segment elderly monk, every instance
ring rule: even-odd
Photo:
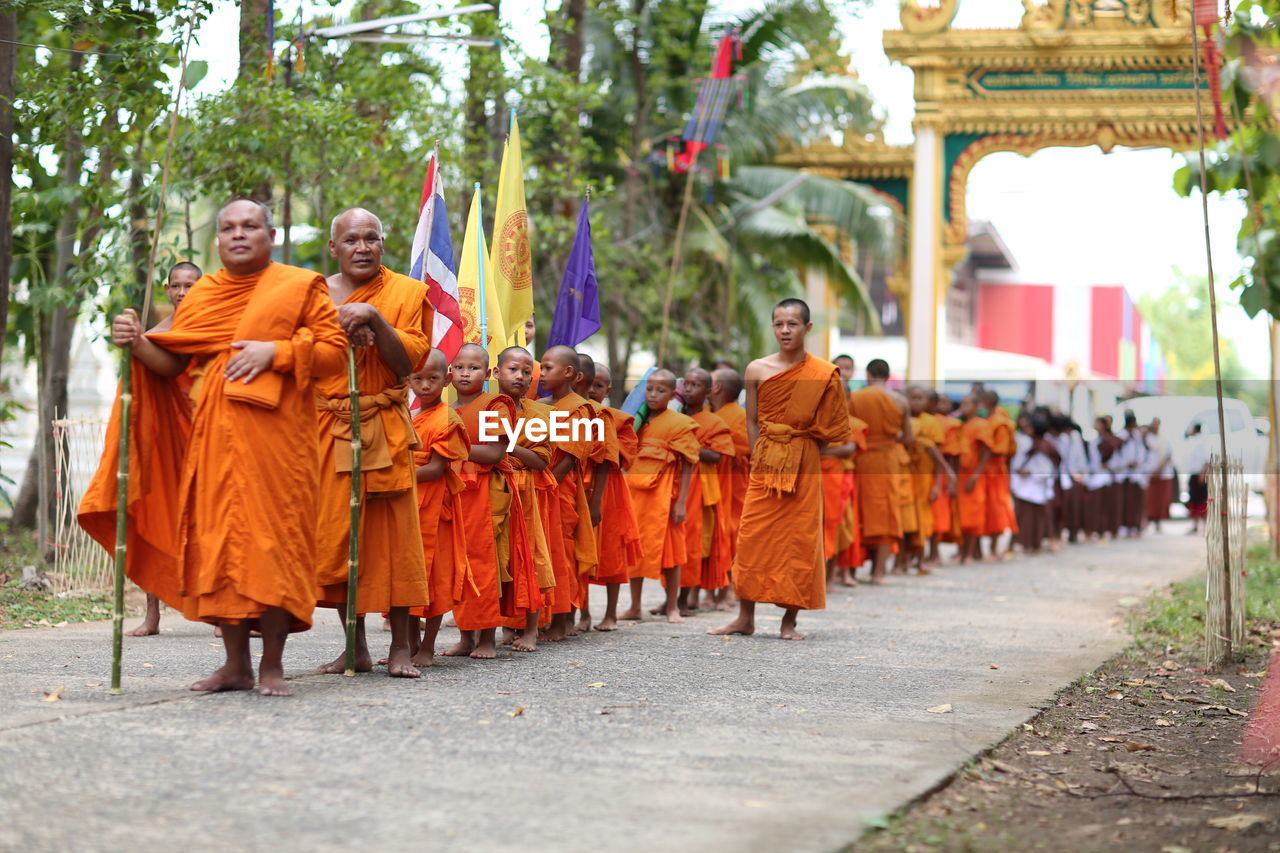
[[[867,448],[858,458],[857,468],[858,497],[863,545],[873,550],[871,583],[882,583],[888,557],[902,536],[900,478],[905,472],[902,449],[911,445],[913,440],[907,402],[902,396],[886,387],[890,372],[889,365],[883,359],[874,359],[866,365],[866,386],[849,395],[849,413],[867,423]]]
[[[727,533],[720,507],[722,497],[718,472],[721,460],[735,453],[731,431],[724,419],[705,409],[712,382],[710,374],[702,368],[692,368],[686,374],[682,386],[685,409],[695,422],[695,436],[701,447],[697,464],[691,482],[686,509],[686,543],[687,561],[682,568],[679,595],[679,607],[682,615],[689,615],[698,610],[701,588],[718,589],[726,583],[729,565],[712,565],[713,554],[718,554],[721,560],[727,559]]]
[[[722,458],[719,466],[720,484],[728,541],[727,564],[731,568],[736,552],[737,534],[748,482],[750,458],[746,412],[737,401],[743,389],[742,376],[732,367],[722,366],[712,372],[712,385],[709,399],[712,410],[729,426],[735,452],[732,457]],[[711,594],[716,610],[728,611],[731,607],[732,588],[726,576],[724,584]]]
[[[739,616],[710,634],[753,634],[756,602],[764,601],[784,608],[781,632],[782,639],[804,639],[795,629],[799,610],[825,608],[825,574],[821,453],[823,447],[844,445],[851,440],[845,395],[836,367],[805,352],[805,337],[812,327],[808,305],[799,299],[784,299],[773,308],[772,325],[779,352],[752,362],[746,372],[748,427],[752,448],[751,475],[739,531],[738,552],[733,565],[733,582],[739,601]]]
[[[442,350],[432,349],[422,367],[410,375],[409,382],[419,409],[412,422],[420,445],[414,454],[418,517],[429,595],[428,606],[411,609],[410,628],[410,649],[418,638],[418,620],[422,620],[425,630],[411,663],[418,668],[434,664],[435,645],[443,615],[478,594],[470,569],[460,496],[465,486],[453,467],[468,458],[470,441],[460,415],[441,399],[449,380],[449,368]]]
[[[196,691],[248,690],[255,686],[248,638],[252,627],[260,627],[264,640],[257,685],[262,695],[290,695],[281,660],[288,632],[309,629],[315,602],[315,510],[319,481],[318,445],[305,437],[314,434],[314,383],[344,373],[345,339],[323,277],[312,272],[271,262],[273,238],[269,209],[257,202],[239,199],[223,208],[217,216],[217,245],[224,269],[200,279],[185,300],[169,331],[147,335],[158,348],[159,374],[177,377],[193,359],[204,368],[176,499],[178,548],[174,554],[183,612],[188,619],[222,625],[226,661],[215,673],[190,685]],[[150,409],[158,400],[147,382],[133,389],[139,408]]]
[[[131,458],[167,443],[173,451],[173,469],[168,476],[154,465],[144,465],[135,475],[146,482],[130,479],[130,505],[142,500],[147,507],[130,512],[139,518],[131,527],[126,559],[126,574],[147,592],[144,623],[124,635],[134,637],[158,635],[161,597],[149,590],[162,589],[165,601],[177,610],[179,585],[174,562],[161,552],[175,550],[174,504],[170,490],[178,484],[177,469],[189,437],[194,400],[190,396],[194,386],[191,365],[176,380],[165,397],[174,405],[175,422],[169,434],[160,434],[162,427],[149,412],[130,436]],[[79,507],[81,525],[110,552],[114,548],[119,416],[118,402],[110,420],[102,462]],[[127,309],[112,322],[112,344],[133,347],[131,354],[136,363],[134,381],[165,383],[164,376],[136,378],[145,371],[164,370],[169,358],[147,339],[134,309]],[[166,278],[165,291],[175,311],[202,272],[195,264],[184,261],[173,265]],[[166,331],[172,327],[172,312],[150,329],[148,333]]]
[[[645,388],[645,404],[649,414],[638,431],[639,447],[635,462],[626,474],[641,539],[641,559],[631,570],[630,606],[618,618],[627,621],[640,620],[644,579],[661,579],[667,592],[665,611],[669,623],[683,622],[677,607],[681,568],[687,559],[684,526],[693,465],[698,460],[700,446],[694,434],[695,424],[692,418],[668,408],[676,393],[676,377],[668,369],[656,369],[648,376]]]
[[[634,415],[607,405],[612,389],[611,373],[605,364],[595,363],[590,399],[601,405],[603,413],[616,440],[616,454],[609,453],[604,462],[611,466],[601,502],[601,520],[597,527],[598,559],[597,573],[591,582],[606,587],[606,608],[604,617],[595,626],[595,630],[609,632],[617,629],[617,606],[621,585],[628,582],[630,569],[641,559],[640,536],[631,497],[623,473],[632,466],[639,447],[639,440],[634,427]]]
[[[367,672],[373,668],[364,630],[365,612],[388,612],[392,635],[386,670],[391,677],[420,678],[410,660],[409,609],[428,605],[428,592],[418,515],[413,453],[420,445],[409,414],[407,376],[420,366],[430,347],[434,313],[428,301],[426,285],[381,266],[384,233],[380,219],[365,209],[351,208],[332,219],[329,252],[338,261],[339,273],[328,279],[329,291],[351,345],[355,347],[362,454],[359,575],[357,588],[356,671]],[[317,520],[317,605],[336,608],[345,622],[351,509],[352,429],[351,397],[345,376],[336,376],[317,383],[317,420],[321,457],[321,486]],[[319,672],[342,673],[346,666],[342,653]]]

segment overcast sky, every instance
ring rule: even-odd
[[[1123,284],[1135,295],[1164,292],[1175,279],[1175,268],[1201,276],[1206,270],[1200,198],[1180,199],[1171,188],[1171,179],[1182,158],[1165,150],[1117,150],[1108,155],[1097,149],[1049,149],[1026,158],[1010,153],[990,155],[971,172],[968,194],[969,218],[990,220],[1001,234],[1030,283]],[[857,71],[884,110],[886,141],[902,144],[911,142],[912,72],[889,62],[881,48],[882,31],[899,26],[896,0],[876,0],[862,16],[846,18],[843,44]],[[210,74],[200,88],[203,92],[225,84],[236,75],[235,51],[238,4],[220,0],[202,30],[192,56],[210,61]],[[1245,207],[1239,199],[1210,198],[1210,220],[1216,276],[1223,284],[1236,278],[1241,267],[1234,240]],[[1248,320],[1230,293],[1220,303],[1223,335],[1235,341],[1244,363],[1264,375],[1269,358],[1265,322]],[[500,8],[513,37],[531,54],[546,53],[541,0],[503,0]],[[1016,27],[1022,11],[1021,0],[965,0],[955,22],[956,28]],[[439,50],[462,68],[461,50],[443,44]],[[747,9],[759,5],[741,0],[723,0],[722,9]],[[297,4],[279,0],[276,5],[288,19],[297,15]],[[304,2],[307,15],[328,8],[328,2]],[[346,0],[338,5],[339,14],[352,4]]]

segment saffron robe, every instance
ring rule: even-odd
[[[992,457],[984,473],[983,479],[986,492],[986,534],[996,536],[1007,530],[1017,533],[1018,528],[1014,512],[1011,492],[1009,463],[1016,450],[1015,434],[1016,425],[1002,408],[998,407],[987,418],[991,437]]]
[[[436,406],[419,412],[413,419],[413,426],[421,447],[413,452],[415,468],[429,462],[433,454],[442,458],[446,465],[446,472],[438,479],[417,483],[416,493],[419,523],[429,597],[428,606],[412,608],[411,614],[425,618],[439,617],[479,594],[471,573],[467,552],[467,540],[462,521],[463,512],[460,496],[465,486],[453,467],[466,459],[471,445],[461,417],[448,405],[440,401]]]
[[[959,480],[957,497],[958,513],[961,531],[965,535],[983,535],[986,530],[986,490],[981,477],[971,492],[965,490],[965,484],[973,475],[979,463],[982,447],[991,448],[990,429],[986,419],[978,417],[972,417],[962,423],[959,433]]]
[[[577,606],[590,576],[595,573],[598,560],[598,551],[589,511],[586,472],[604,457],[603,440],[593,440],[579,432],[579,441],[553,441],[552,468],[567,456],[574,458],[573,468],[559,482],[560,535],[562,539],[565,557],[556,575],[556,585],[552,603],[552,614],[570,613]],[[575,425],[581,430],[594,416],[594,403],[571,391],[560,400],[551,404],[551,410],[568,413],[568,420],[564,422],[572,438]]]
[[[640,535],[641,558],[630,570],[631,578],[661,579],[663,571],[687,563],[687,546],[683,525],[671,524],[671,509],[679,494],[682,462],[697,463],[700,446],[695,435],[695,424],[692,418],[668,409],[651,416],[638,431],[639,445],[635,460],[626,475]]]
[[[855,568],[865,561],[862,545],[862,538],[859,513],[857,482],[857,464],[858,456],[866,447],[867,424],[858,418],[851,416],[849,418],[852,440],[858,449],[854,456],[843,460],[843,497],[841,522],[837,534],[837,566]]]
[[[727,578],[730,563],[725,562],[711,571],[711,577],[704,577],[707,567],[703,562],[712,556],[713,546],[718,539],[727,540],[727,529],[722,524],[718,509],[722,499],[718,474],[719,463],[707,463],[700,460],[695,463],[686,503],[686,561],[682,566],[680,588],[695,587],[714,589],[722,588]],[[705,409],[690,414],[695,423],[695,436],[701,448],[720,453],[722,457],[734,454],[733,439],[728,426],[719,416]],[[720,559],[727,562],[727,541],[720,548]]]
[[[202,277],[183,302],[169,331],[148,334],[150,340],[171,352],[191,356],[203,372],[177,492],[175,561],[182,613],[192,621],[238,623],[258,619],[269,608],[281,608],[291,615],[291,631],[309,628],[315,603],[315,511],[319,482],[319,455],[315,435],[314,384],[345,372],[345,339],[323,277],[306,270],[273,262],[259,272],[239,277],[222,270]],[[241,340],[273,341],[276,353],[270,368],[249,382],[224,380],[221,373],[235,352],[229,344]],[[149,382],[134,390],[138,406],[156,406]],[[170,417],[171,407],[151,409],[159,417]],[[156,456],[164,456],[170,448],[156,448]],[[163,423],[156,435],[168,432]]]
[[[641,558],[640,536],[630,493],[625,480],[625,472],[633,463],[640,443],[634,428],[634,416],[619,409],[604,406],[603,415],[608,419],[606,434],[612,434],[614,441],[606,454],[605,460],[610,466],[610,473],[605,483],[601,504],[601,523],[597,526],[598,561],[597,572],[591,583],[599,584],[627,583],[630,570]]]
[[[956,498],[947,493],[947,484],[939,471],[936,476],[939,489],[939,496],[931,505],[933,531],[947,541],[957,541],[960,532]],[[942,438],[938,445],[939,452],[955,467],[960,450],[959,434],[961,423],[957,418],[935,415],[934,419],[938,426]]]
[[[902,535],[901,498],[901,477],[904,465],[898,435],[903,430],[903,413],[896,400],[885,391],[875,386],[867,386],[849,394],[849,413],[867,423],[867,449],[858,456],[857,481],[861,531],[864,545],[877,545],[899,541]]]
[[[933,415],[923,413],[911,418],[914,441],[914,446],[908,450],[914,508],[917,519],[918,544],[922,544],[934,534],[932,502],[930,496],[940,472],[935,470],[935,462],[928,450],[942,445],[943,437],[941,426]]]
[[[560,534],[558,486],[548,466],[540,470],[531,469],[515,455],[509,453],[507,460],[524,517],[540,596],[537,609],[549,617],[551,598],[556,583],[553,553],[556,559],[563,560],[563,544]],[[517,420],[520,424],[537,419],[550,426],[550,406],[526,397],[517,402]],[[518,444],[531,450],[545,463],[550,463],[553,451],[549,436],[533,441],[522,425],[518,437]],[[524,630],[528,610],[504,617],[503,627]]]
[[[416,500],[413,451],[420,445],[407,408],[408,387],[382,360],[376,346],[356,348],[362,452],[359,578],[356,599],[358,613],[386,612],[395,607],[421,607],[428,604],[427,579]],[[316,382],[320,455],[320,495],[317,514],[317,604],[336,607],[346,603],[351,489],[351,402],[345,374]],[[378,275],[353,291],[343,303],[370,303],[394,330],[415,371],[429,353],[434,316],[425,284],[381,267]]]
[[[736,402],[731,402],[714,411],[729,426],[735,449],[735,455],[729,459],[722,459],[720,467],[722,496],[725,500],[727,528],[729,536],[730,564],[737,551],[737,539],[740,520],[748,484],[751,452],[748,435],[746,411]]]
[[[752,453],[752,468],[739,531],[739,549],[733,565],[733,583],[739,599],[771,603],[787,608],[818,609],[825,607],[825,571],[820,444],[846,444],[851,435],[844,393],[837,367],[808,353],[803,361],[759,383],[757,395],[758,439]]]

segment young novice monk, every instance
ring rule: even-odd
[[[434,662],[435,644],[443,615],[478,594],[470,569],[460,496],[465,486],[453,467],[469,458],[470,445],[465,426],[456,411],[442,402],[441,395],[449,377],[448,365],[441,350],[431,350],[422,369],[409,376],[409,383],[420,407],[413,419],[413,426],[421,445],[414,453],[418,510],[430,604],[410,611],[415,619],[424,619],[425,633],[412,659],[412,665],[419,667],[431,666]],[[411,620],[410,639],[417,639],[419,628]]]
[[[589,577],[581,577],[574,603],[581,617],[576,625],[569,625],[574,635],[591,630],[592,623],[589,605],[590,582],[595,581],[599,571],[599,528],[603,515],[603,496],[618,455],[616,431],[610,418],[606,416],[604,407],[590,396],[595,374],[595,363],[591,357],[580,353],[578,357],[578,374],[573,385],[573,391],[584,399],[590,411],[590,416],[594,421],[598,420],[603,430],[599,441],[592,441],[591,457],[582,468],[583,485],[587,496],[596,554],[595,564]]]
[[[520,347],[510,347],[499,354],[496,375],[501,393],[514,400],[519,428],[518,441],[507,457],[529,535],[541,598],[538,607],[506,618],[504,622],[504,644],[510,644],[515,651],[531,652],[536,650],[540,614],[555,587],[555,574],[551,548],[555,547],[563,560],[563,544],[559,541],[558,486],[549,468],[553,450],[550,440],[549,406],[525,397],[532,381],[535,361],[527,350]],[[535,420],[542,426],[531,429],[527,424]]]
[[[959,432],[959,478],[961,485],[958,496],[958,509],[962,539],[958,563],[964,563],[981,558],[981,538],[986,530],[986,492],[982,478],[992,457],[990,429],[986,419],[978,415],[979,401],[973,394],[961,400],[960,413],[963,422]]]
[[[638,433],[640,443],[636,460],[626,475],[640,533],[642,558],[631,570],[631,605],[619,618],[625,620],[641,620],[641,598],[645,579],[661,579],[668,592],[665,611],[668,623],[683,622],[676,607],[682,567],[687,559],[684,525],[693,466],[699,457],[700,446],[695,435],[695,423],[690,417],[668,409],[676,390],[676,378],[669,370],[659,369],[650,374],[646,384],[645,401],[650,414]]]
[[[629,490],[622,474],[633,464],[640,443],[634,428],[634,416],[619,409],[609,407],[607,401],[612,389],[611,375],[606,365],[596,363],[590,398],[600,405],[616,440],[616,455],[607,456],[605,462],[610,468],[601,500],[601,521],[597,528],[598,558],[597,574],[591,583],[605,586],[607,599],[604,618],[594,627],[600,631],[617,630],[617,605],[621,583],[629,581],[629,571],[641,558],[640,536]]]
[[[727,561],[730,568],[736,555],[738,528],[747,489],[750,459],[746,411],[737,401],[743,389],[742,376],[731,367],[718,367],[712,374],[712,383],[709,399],[712,410],[728,425],[734,445],[734,456],[722,458],[719,468],[722,507],[728,536],[728,552]],[[723,583],[712,594],[716,609],[726,611],[730,609],[732,589],[726,576]],[[719,575],[704,579],[710,583],[719,582]],[[704,584],[704,589],[711,588]]]
[[[918,526],[916,536],[908,541],[904,536],[903,546],[904,565],[908,567],[913,560],[920,574],[929,574],[925,565],[925,549],[933,534],[933,503],[943,489],[939,484],[939,475],[945,478],[945,488],[953,491],[956,477],[939,450],[944,440],[941,422],[927,411],[929,404],[928,392],[918,386],[913,386],[908,391],[912,430],[915,441],[909,451],[912,499],[914,503]]]
[[[690,485],[686,515],[686,563],[682,566],[679,604],[682,615],[690,615],[698,609],[701,588],[719,589],[726,582],[729,568],[723,561],[727,558],[727,533],[721,508],[722,497],[717,469],[723,458],[733,456],[735,452],[730,428],[722,418],[705,408],[712,382],[710,374],[700,367],[687,371],[682,387],[685,410],[695,422],[695,436],[700,443],[699,459]],[[712,565],[711,560],[714,551],[722,562]]]
[[[739,599],[739,615],[733,622],[708,632],[714,634],[753,634],[756,601],[770,602],[784,608],[781,635],[784,639],[804,639],[795,629],[799,609],[822,609],[825,605],[825,568],[822,520],[823,502],[820,457],[822,447],[844,445],[851,439],[845,395],[836,367],[805,352],[805,337],[812,327],[808,306],[799,299],[785,299],[774,308],[772,319],[778,353],[751,362],[746,373],[748,424],[752,441],[752,471],[739,532],[739,548],[733,570],[734,587]]]

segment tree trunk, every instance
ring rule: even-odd
[[[12,138],[14,129],[13,104],[16,88],[17,12],[11,9],[0,13],[0,372],[3,364],[3,350],[10,298],[10,273],[12,257],[12,230],[11,207],[13,162]]]
[[[273,50],[267,40],[267,19],[268,5],[267,0],[240,0],[238,81],[244,84],[251,84],[255,81],[264,86],[269,85],[266,76],[267,64]],[[249,193],[250,198],[269,204],[273,194],[270,182],[265,182],[253,188]]]

